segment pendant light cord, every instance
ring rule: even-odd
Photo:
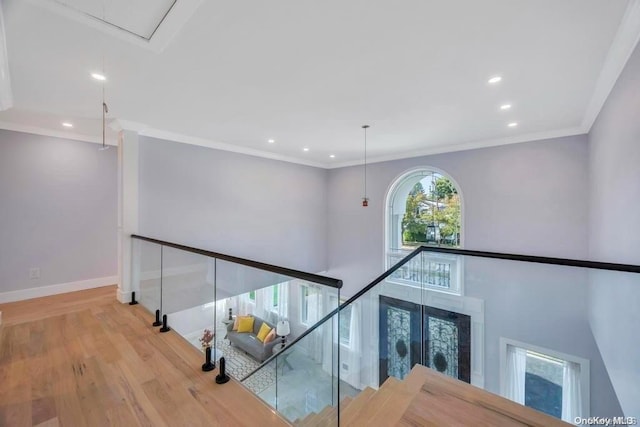
[[[366,201],[367,197],[367,129],[371,126],[367,125],[363,125],[362,127],[364,130],[364,198]]]
[[[107,149],[106,144],[106,115],[108,112],[108,107],[105,100],[105,83],[103,80],[102,85],[102,148],[103,150]],[[105,46],[106,44],[104,35],[102,38],[102,76],[106,75],[105,72]],[[102,20],[106,22],[105,1],[106,0],[102,0]]]

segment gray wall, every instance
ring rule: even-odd
[[[588,155],[586,136],[577,136],[520,144],[436,155],[372,164],[368,166],[368,184],[369,208],[363,208],[360,203],[362,195],[362,166],[331,170],[329,174],[329,274],[345,280],[344,295],[351,295],[384,270],[384,199],[389,188],[398,176],[409,169],[421,166],[437,167],[447,173],[461,186],[464,214],[463,235],[465,248],[491,251],[584,259],[587,255],[588,191],[587,159]]]
[[[140,234],[287,267],[313,272],[326,270],[327,203],[326,170],[145,137],[140,137],[139,214]]]
[[[116,150],[99,151],[95,144],[0,130],[0,241],[0,292],[6,292],[117,275],[117,165]],[[40,279],[29,279],[30,267],[39,267],[41,271]]]
[[[589,134],[590,156],[590,199],[589,254],[592,259],[640,265],[640,44],[635,50]],[[593,274],[590,296],[590,310],[591,326],[624,412],[628,416],[640,416],[640,347],[637,330],[640,325],[640,275],[623,274],[613,275]]]
[[[461,187],[464,207],[464,246],[468,249],[583,259],[587,258],[588,194],[588,147],[586,135],[373,164],[368,168],[370,207],[360,207],[362,187],[362,166],[331,170],[329,177],[329,274],[345,280],[345,295],[352,295],[384,269],[384,209],[385,195],[396,178],[407,170],[421,166],[435,167],[449,174]],[[620,415],[620,409],[588,324],[587,313],[587,272],[508,262],[468,259],[465,265],[465,294],[485,300],[485,388],[499,394],[499,337],[505,337],[558,351],[591,359],[591,407],[593,415]]]
[[[616,396],[590,329],[587,315],[588,271],[577,268],[489,259],[469,258],[465,260],[465,295],[485,300],[485,389],[499,394],[500,388],[499,339],[503,337],[590,360],[590,412],[592,416],[622,416]]]

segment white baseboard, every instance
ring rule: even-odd
[[[85,280],[46,286],[34,288],[24,289],[0,293],[0,304],[54,295],[71,292],[118,284],[118,276],[105,277]]]

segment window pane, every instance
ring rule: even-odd
[[[308,302],[309,288],[306,286],[302,286],[301,289],[301,322],[305,325],[308,321]]]
[[[562,410],[562,392],[563,370],[562,362],[556,359],[535,352],[527,351],[526,373],[525,380],[525,405],[558,418],[561,418]]]
[[[255,301],[255,291],[250,291],[249,294],[249,300],[254,301]]]
[[[350,341],[351,312],[352,306],[350,305],[340,311],[340,342],[345,345],[349,345]]]
[[[440,245],[459,246],[460,242],[460,228],[461,220],[460,198],[456,188],[452,181],[437,173],[429,173],[414,185],[406,199],[405,213],[402,219],[402,246],[408,248],[414,247],[424,243],[428,243]]]

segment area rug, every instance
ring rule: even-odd
[[[222,351],[225,358],[227,373],[239,381],[260,366],[260,363],[255,360],[242,351],[231,345],[227,340],[223,339],[216,342],[217,349]],[[248,379],[243,384],[253,391],[254,393],[259,394],[275,383],[276,379],[274,368],[267,366],[254,374]]]

